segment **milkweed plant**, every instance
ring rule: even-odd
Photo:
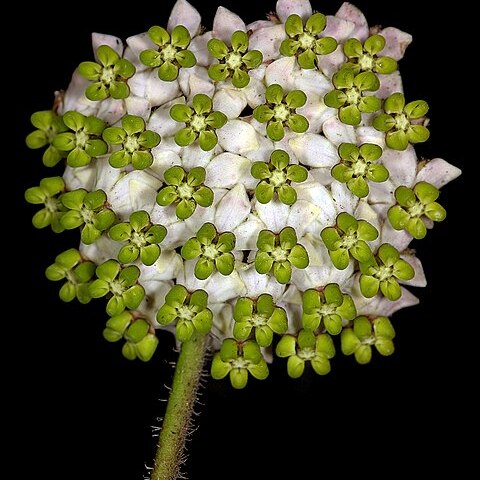
[[[80,243],[60,252],[45,271],[48,279],[58,283],[62,301],[86,303],[101,297],[105,303],[105,340],[119,343],[119,350],[129,360],[149,361],[156,352],[158,329],[174,332],[180,352],[151,479],[177,479],[195,398],[207,351],[211,353],[210,373],[214,380],[227,379],[236,390],[267,377],[271,361],[283,362],[288,376],[297,378],[310,368],[319,375],[328,375],[338,354],[352,356],[359,364],[369,363],[374,355],[393,355],[395,331],[390,319],[397,310],[419,303],[407,287],[426,286],[422,265],[409,243],[424,238],[436,223],[446,219],[440,189],[461,172],[442,159],[418,159],[414,146],[429,139],[428,103],[403,93],[400,61],[413,37],[395,28],[370,27],[359,9],[346,2],[333,17],[314,11],[308,0],[278,0],[275,13],[248,25],[234,13],[219,6],[210,32],[201,27],[200,13],[185,0],[177,0],[166,25],[152,25],[147,32],[123,40],[109,35],[93,34],[93,56],[79,64],[66,91],[57,93],[53,109],[34,113],[30,119],[35,130],[26,137],[28,147],[38,150],[51,174],[25,192],[26,201],[38,206],[32,225],[58,233],[72,228],[80,232]]]

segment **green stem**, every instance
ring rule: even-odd
[[[183,452],[187,435],[189,431],[194,405],[196,400],[207,348],[208,336],[202,335],[183,343],[177,363],[162,429],[160,434],[154,467],[151,476],[151,480],[174,480],[178,478],[180,468],[183,458]]]

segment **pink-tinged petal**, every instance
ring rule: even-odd
[[[237,155],[231,153],[225,152],[211,159],[211,160],[206,167],[206,175],[205,184],[212,188],[231,188],[240,183],[244,185],[244,180],[251,176],[250,173],[251,162],[247,158]]]
[[[160,106],[176,98],[180,95],[180,89],[177,81],[167,82],[160,79],[156,70],[152,70],[147,77],[145,97],[150,103],[152,107]]]
[[[314,94],[318,95],[322,97],[332,90],[333,86],[330,80],[324,75],[316,69],[300,69],[295,62],[294,88],[304,91],[307,95]],[[295,57],[285,57],[291,59],[295,59]]]
[[[312,8],[309,0],[278,0],[276,6],[276,11],[279,19],[284,23],[288,17],[293,14],[298,14],[305,22],[312,14]]]
[[[230,88],[218,88],[213,98],[213,106],[214,110],[223,112],[229,119],[238,118],[247,105],[247,100],[243,91]]]
[[[250,36],[249,43],[249,50],[258,50],[262,52],[263,56],[263,61],[266,62],[280,58],[280,46],[283,40],[286,39],[286,35],[283,24],[280,24],[257,30]]]
[[[385,149],[385,132],[380,132],[373,127],[367,126],[361,126],[363,127],[358,127],[356,131],[358,143],[361,144],[366,143],[370,143],[375,144],[379,146],[383,149]]]
[[[290,211],[290,207],[280,202],[279,199],[274,197],[271,201],[266,204],[262,204],[255,200],[253,203],[253,209],[257,212],[258,216],[268,229],[275,233],[279,233],[288,223],[288,219]]]
[[[338,42],[343,42],[352,36],[352,33],[355,29],[355,24],[352,22],[335,16],[327,15],[327,25],[325,29],[322,34],[325,36],[329,36],[335,38]]]
[[[130,90],[131,95],[136,96],[142,98],[146,98],[147,84],[150,78],[151,70],[147,71],[138,72],[130,79],[128,83]]]
[[[142,117],[146,122],[151,114],[151,107],[150,103],[147,99],[139,97],[131,95],[125,99],[126,108],[129,114],[138,116]]]
[[[73,75],[69,85],[64,95],[63,100],[57,113],[62,114],[68,111],[74,110],[87,116],[90,115],[94,115],[97,113],[100,102],[94,102],[87,99],[85,95],[85,89],[92,83],[78,73],[77,69]]]
[[[390,179],[396,187],[403,186],[412,187],[414,183],[417,171],[417,156],[413,146],[409,145],[406,151],[399,151],[388,148],[385,149],[382,156],[381,161],[388,170],[390,174]]]
[[[75,190],[81,188],[83,188],[89,191],[92,191],[101,187],[94,188],[96,180],[96,173],[99,168],[98,163],[102,160],[97,160],[97,165],[95,166],[91,164],[84,167],[78,167],[74,168],[66,166],[62,177],[65,183],[66,189],[69,191]]]
[[[407,282],[400,281],[400,283],[410,286],[415,287],[420,287],[422,288],[427,286],[427,281],[423,267],[421,262],[415,255],[415,254],[407,251],[401,254],[401,258],[409,263],[413,268],[415,272],[415,275],[413,279]]]
[[[148,171],[158,178],[162,180],[164,177],[164,172],[169,168],[175,165],[181,165],[181,159],[179,155],[173,151],[160,149],[160,145],[151,150],[154,159],[153,164],[149,167]]]
[[[249,106],[253,109],[265,102],[265,95],[266,87],[264,83],[264,78],[266,67],[267,66],[263,65],[258,68],[250,72],[250,82],[248,86],[242,89],[246,99]]]
[[[328,139],[321,135],[310,133],[306,133],[306,134],[295,137],[289,140],[289,144],[300,164],[315,168],[324,167],[332,167],[339,162],[339,158],[337,149]]]
[[[102,45],[107,45],[111,47],[119,56],[123,56],[124,45],[121,39],[115,36],[93,32],[92,35],[92,44],[93,50],[95,54],[95,58],[98,60],[96,53],[97,49]]]
[[[327,55],[322,55],[317,57],[319,67],[322,73],[329,78],[332,78],[334,74],[338,72],[343,64],[345,63],[346,58],[343,52],[342,45],[339,45],[335,51],[331,54]]]
[[[179,72],[178,82],[183,93],[187,98],[192,99],[197,94],[202,93],[212,97],[215,90],[215,85],[208,75],[207,69],[198,65],[191,68],[181,68]]]
[[[310,228],[318,217],[320,213],[321,208],[305,200],[297,200],[294,205],[291,206],[287,222],[287,224],[295,229],[298,237],[302,237],[305,233],[310,231]],[[313,229],[316,230],[315,226]]]
[[[462,171],[458,168],[442,159],[436,158],[424,164],[423,168],[419,172],[416,179],[416,182],[425,181],[434,185],[438,188],[440,188],[447,184],[461,175]]]
[[[246,26],[242,19],[236,14],[221,6],[219,6],[216,12],[213,23],[213,37],[218,38],[230,45],[232,34],[236,31],[241,31],[246,32]]]
[[[97,264],[100,264],[108,260],[117,258],[119,252],[122,246],[120,243],[112,240],[106,235],[102,235],[93,244],[87,245],[80,243],[79,250],[83,258],[91,261]]]
[[[248,265],[246,264],[242,264],[239,269],[239,275],[245,286],[245,296],[252,298],[256,298],[265,293],[272,295],[275,304],[282,296],[285,290],[285,285],[280,284],[271,276],[257,273],[253,264]]]
[[[352,194],[347,188],[346,184],[338,182],[332,182],[331,186],[330,186],[332,198],[335,203],[336,207],[338,213],[346,212],[352,215],[357,206],[359,201],[358,197]]]
[[[394,93],[403,93],[404,89],[401,75],[399,71],[396,71],[391,74],[387,75],[378,74],[378,78],[380,79],[380,89],[374,94],[379,98],[385,99]]]
[[[147,33],[148,32],[143,32],[143,33],[129,37],[126,41],[127,46],[124,52],[123,57],[133,63],[136,68],[137,73],[150,69],[140,61],[139,57],[141,52],[148,49],[157,49],[158,47],[152,42]]]
[[[273,62],[266,68],[265,77],[265,81],[267,85],[277,84],[281,85],[286,92],[295,89],[295,77],[299,69],[295,57],[283,57]]]
[[[96,115],[107,123],[107,124],[112,125],[119,121],[123,117],[126,112],[126,106],[124,100],[114,99],[110,97],[101,102],[99,102],[100,104]]]
[[[229,120],[224,127],[216,131],[218,137],[219,145],[225,150],[229,152],[239,154],[241,155],[254,150],[259,147],[259,142],[257,138],[257,134],[254,128],[246,122],[241,120]]]
[[[355,129],[351,126],[344,124],[335,116],[325,121],[323,125],[323,133],[333,144],[337,146],[343,143],[357,143],[357,139]]]
[[[182,25],[187,28],[192,38],[198,34],[200,30],[201,17],[199,13],[190,3],[185,0],[177,0],[171,12],[168,22],[167,30],[171,32],[177,25]]]
[[[244,186],[240,184],[238,184],[224,196],[218,204],[215,216],[215,224],[219,232],[220,231],[231,231],[243,222],[248,216],[250,212],[250,202]]]
[[[353,23],[355,24],[355,28],[351,33],[351,37],[356,38],[362,42],[364,42],[368,38],[369,34],[369,29],[367,21],[363,13],[356,7],[350,3],[344,2],[340,8],[335,15],[335,16]]]
[[[273,26],[279,22],[274,22],[271,20],[258,20],[246,25],[247,32],[253,33],[254,32],[260,29],[267,28]]]
[[[250,214],[245,222],[241,223],[233,232],[236,237],[236,244],[235,248],[239,250],[256,250],[256,242],[258,235],[260,231],[266,228],[265,224],[254,214]]]
[[[212,62],[212,57],[209,52],[207,47],[208,41],[213,38],[213,34],[211,31],[201,35],[199,35],[193,38],[189,46],[189,50],[193,52],[195,56],[197,61],[197,65],[208,67]]]
[[[309,123],[308,133],[312,133],[317,134],[321,133],[324,123],[337,114],[336,110],[326,106],[323,100],[323,95],[309,94],[305,106],[297,109],[297,113],[306,117]]]
[[[389,56],[397,60],[402,59],[408,46],[409,46],[412,41],[412,37],[411,35],[396,28],[392,27],[388,27],[378,32],[386,39],[386,45],[384,49],[378,55],[385,56]]]
[[[165,137],[169,137],[175,135],[175,133],[185,126],[183,123],[177,122],[170,117],[170,108],[175,104],[185,104],[185,97],[180,97],[163,105],[154,111],[150,118],[147,125],[147,129],[152,130],[161,135],[162,140],[159,146],[165,149]]]
[[[110,192],[107,192],[109,202],[113,210],[118,215],[123,219],[127,219],[131,212],[140,210],[144,210],[150,213],[154,205],[156,205],[156,195],[161,185],[161,181],[144,171],[134,170],[123,176],[113,187]]]
[[[409,246],[413,239],[405,230],[398,231],[393,228],[390,223],[388,219],[385,219],[383,226],[381,230],[381,243],[388,243],[394,246],[397,250],[401,251],[405,250]]]

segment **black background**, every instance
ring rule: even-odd
[[[15,167],[3,181],[15,184],[15,196],[9,205],[16,240],[3,248],[17,262],[13,280],[8,282],[21,301],[13,301],[8,292],[3,297],[4,344],[13,348],[10,356],[3,356],[11,386],[8,397],[15,408],[7,419],[13,421],[12,444],[19,448],[22,459],[17,470],[41,478],[141,479],[155,452],[151,427],[164,412],[167,395],[176,355],[172,336],[160,333],[160,345],[154,359],[148,364],[123,360],[119,345],[105,343],[101,334],[106,318],[103,302],[63,304],[57,297],[58,286],[46,280],[43,271],[59,252],[77,244],[78,233],[55,235],[49,231],[36,231],[29,222],[36,208],[23,202],[23,192],[43,177],[61,173],[61,169],[43,167],[38,152],[27,151],[23,139],[31,130],[29,114],[51,107],[53,90],[65,88],[77,63],[91,58],[90,31],[98,31],[126,38],[155,24],[165,25],[173,0],[153,3],[133,1],[127,10],[110,2],[91,2],[84,7],[73,4],[28,7],[28,16],[19,11],[10,20],[20,22],[17,37],[6,40],[5,48],[12,57],[3,73],[5,101],[14,102],[9,112],[15,120],[6,131],[15,137],[15,146],[3,151],[3,163]],[[206,381],[197,410],[201,415],[189,446],[190,455],[184,471],[192,480],[230,478],[302,478],[337,472],[342,477],[351,472],[387,478],[403,469],[432,474],[448,468],[462,470],[463,433],[469,429],[468,410],[463,406],[469,395],[469,380],[462,374],[466,367],[459,355],[470,317],[462,311],[462,265],[468,262],[465,254],[454,255],[452,244],[463,230],[462,214],[468,193],[466,174],[443,190],[441,200],[448,212],[448,219],[415,246],[424,265],[429,283],[427,289],[414,291],[421,299],[421,305],[395,314],[393,321],[398,333],[395,356],[388,358],[375,357],[369,366],[358,366],[352,358],[335,357],[331,374],[324,378],[308,373],[297,382],[287,378],[284,361],[275,361],[266,382],[251,381],[245,391],[235,391],[225,382]],[[463,19],[464,2],[455,2],[457,13],[435,6],[438,22],[418,6],[425,2],[405,0],[401,2],[356,1],[372,25],[395,26],[413,34],[414,40],[401,64],[407,99],[425,98],[431,105],[431,140],[417,150],[426,158],[442,157],[463,169],[468,161],[461,148],[462,113],[455,101],[455,92],[466,57],[460,50],[455,61],[448,29]],[[242,15],[248,23],[275,9],[275,1],[244,5],[225,0],[218,3]],[[217,2],[199,8],[206,27],[210,30]],[[316,5],[326,14],[333,14],[342,2],[334,1]]]

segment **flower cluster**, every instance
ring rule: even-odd
[[[296,379],[310,366],[320,376],[329,373],[337,351],[354,356],[359,364],[369,363],[373,346],[382,355],[392,355],[395,332],[389,319],[394,312],[419,302],[405,287],[426,285],[421,263],[408,246],[413,239],[422,239],[435,222],[445,220],[446,212],[437,201],[442,187],[461,173],[442,159],[419,162],[413,146],[429,139],[427,102],[405,100],[400,73],[402,57],[412,37],[396,28],[370,30],[363,13],[347,2],[332,16],[314,13],[308,0],[278,0],[275,13],[266,20],[246,25],[237,15],[220,6],[210,32],[201,27],[199,13],[185,0],[177,0],[167,24],[123,40],[107,35],[93,34],[95,61],[81,62],[68,89],[57,100],[55,110],[34,113],[31,120],[35,130],[26,138],[29,148],[44,149],[43,163],[56,172],[25,192],[27,202],[41,206],[33,218],[35,228],[51,227],[54,232],[79,228],[81,245],[60,254],[46,272],[49,279],[63,282],[59,297],[65,301],[105,298],[108,317],[103,337],[112,342],[123,341],[122,354],[129,359],[150,360],[157,346],[156,329],[175,331],[177,342],[187,342],[201,335],[210,335],[213,357],[211,375],[218,380],[228,376],[234,388],[244,388],[249,378],[264,379],[269,375],[268,364],[275,356],[285,360],[288,375]]]

